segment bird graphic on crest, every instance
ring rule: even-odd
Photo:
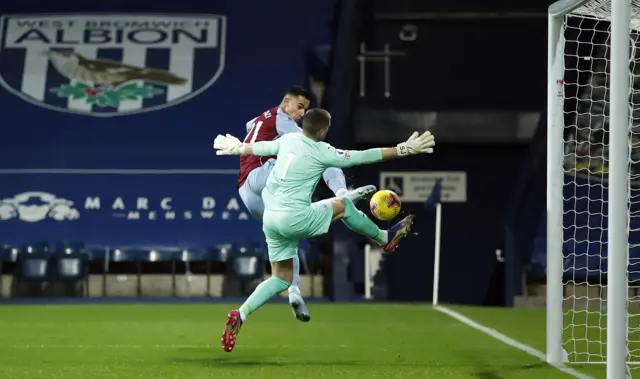
[[[111,60],[101,59],[89,59],[74,51],[60,51],[50,50],[45,53],[56,70],[62,75],[69,79],[85,83],[99,84],[103,84],[113,88],[117,87],[129,81],[145,81],[165,85],[184,85],[187,80],[168,71],[134,66]]]

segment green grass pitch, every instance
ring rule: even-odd
[[[532,356],[508,346],[425,305],[357,304],[309,304],[313,319],[307,324],[296,321],[287,304],[267,304],[250,317],[241,330],[236,349],[231,353],[222,352],[219,342],[226,314],[232,305],[214,303],[210,304],[152,304],[48,305],[0,306],[0,378],[22,379],[31,378],[55,379],[212,378],[441,378],[517,379],[572,378]],[[473,320],[539,350],[544,350],[544,310],[451,307]],[[604,366],[575,366],[574,368],[593,377],[604,378]]]

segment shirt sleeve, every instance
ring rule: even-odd
[[[248,134],[251,130],[257,117],[255,118],[246,123],[246,131]]]
[[[272,141],[263,141],[255,142],[251,144],[252,154],[258,156],[272,156],[277,155],[279,150],[280,144],[280,139],[276,139]]]
[[[376,148],[365,150],[344,150],[336,149],[332,146],[325,143],[320,149],[321,154],[320,159],[323,165],[327,167],[334,167],[341,168],[359,165],[374,163],[382,161],[382,152],[380,148]]]
[[[278,135],[282,135],[288,133],[297,133],[301,132],[301,128],[297,126],[296,122],[289,117],[285,114],[278,112],[276,119],[276,128]]]

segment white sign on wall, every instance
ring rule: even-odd
[[[441,203],[462,203],[467,201],[467,181],[466,172],[462,171],[393,171],[386,172],[380,172],[380,189],[387,189],[396,192],[402,201],[407,202],[425,202],[430,195],[438,179],[442,179]]]

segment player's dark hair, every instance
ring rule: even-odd
[[[293,96],[298,97],[300,96],[305,98],[310,101],[310,94],[304,87],[296,85],[288,89],[285,95],[289,95]]]
[[[324,109],[320,108],[314,108],[307,111],[303,117],[302,121],[303,129],[309,136],[315,136],[321,130],[326,128],[330,126],[331,118],[329,112]]]

